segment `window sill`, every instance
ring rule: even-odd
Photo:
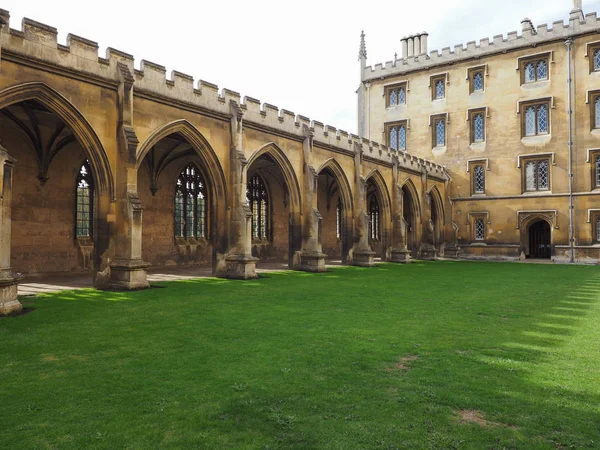
[[[470,244],[471,247],[484,247],[488,244],[482,241],[475,241]]]
[[[433,155],[438,156],[445,154],[447,150],[447,147],[445,146],[437,146],[439,147],[434,147],[432,150]]]
[[[405,110],[406,108],[406,104],[400,104],[396,105],[391,105],[386,107],[386,110],[390,111]]]
[[[595,137],[600,139],[600,129],[598,128],[591,130],[590,134]]]
[[[546,146],[551,140],[551,134],[547,134],[543,135],[530,136],[522,137],[521,143],[527,147],[533,147]]]
[[[270,241],[267,239],[257,238],[253,238],[252,240],[252,244],[255,245],[265,245],[270,244]]]
[[[533,197],[538,196],[542,196],[553,193],[550,191],[552,190],[540,190],[536,191],[526,191],[521,194],[524,196],[531,196]]]
[[[207,245],[208,241],[204,238],[182,237],[175,237],[176,244],[179,245],[186,245],[184,246],[193,245]]]
[[[475,193],[471,194],[471,197],[476,198],[485,198],[486,196],[486,194],[484,193]]]
[[[527,90],[532,90],[546,88],[550,87],[550,81],[551,80],[548,79],[544,80],[529,82],[524,82],[521,86],[522,89]]]
[[[473,151],[480,152],[484,152],[486,149],[486,142],[484,141],[480,142],[475,142],[470,144],[470,149]]]
[[[76,241],[80,247],[93,247],[94,243],[91,237],[89,236],[76,236]]]

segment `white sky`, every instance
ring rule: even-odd
[[[429,51],[516,30],[520,31],[520,21],[527,16],[537,25],[568,18],[573,0],[433,0],[407,1],[372,0],[359,3],[351,2],[259,0],[144,2],[105,0],[97,2],[85,2],[70,0],[4,0],[0,7],[11,12],[11,28],[21,29],[20,20],[25,17],[59,28],[59,43],[65,44],[68,32],[99,42],[102,57],[108,46],[133,54],[138,68],[142,58],[166,66],[168,77],[171,70],[176,70],[258,99],[350,132],[356,132],[356,89],[359,83],[358,47],[361,29],[365,31],[369,66],[393,59],[394,53],[400,54],[400,37],[423,31],[429,32]],[[600,10],[600,0],[583,0],[584,13]]]

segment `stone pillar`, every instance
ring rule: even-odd
[[[116,182],[115,216],[116,222],[112,238],[114,242],[114,258],[110,264],[110,277],[107,288],[115,290],[124,290],[141,289],[149,287],[146,270],[151,265],[142,259],[142,205],[137,192],[137,148],[139,143],[133,127],[133,84],[134,80],[126,64],[118,63],[120,79],[118,108],[119,112],[119,120],[117,137],[119,146],[119,165],[117,163]]]
[[[294,265],[294,269],[310,272],[326,272],[325,259],[327,255],[322,252],[322,246],[320,236],[322,225],[322,216],[318,210],[317,195],[318,181],[318,175],[315,170],[310,164],[310,156],[312,152],[313,132],[308,126],[304,125],[303,129],[305,137],[303,144],[303,184],[302,195],[303,199],[302,242],[302,249],[295,258]]]
[[[231,117],[230,121],[231,131],[229,193],[230,191],[229,250],[225,258],[225,270],[216,275],[232,279],[250,279],[257,278],[256,269],[256,263],[259,259],[252,256],[251,249],[252,233],[251,226],[252,214],[247,201],[247,160],[242,152],[243,134],[243,111],[235,101],[230,100],[230,107]]]
[[[421,41],[421,47],[420,54],[423,55],[427,55],[428,51],[428,34],[427,32],[423,32],[420,37]]]
[[[362,175],[362,160],[363,152],[362,145],[355,142],[354,146],[355,172],[355,187],[354,194],[355,218],[355,226],[357,233],[352,251],[352,265],[367,267],[373,267],[375,252],[373,252],[369,244],[368,227],[368,219],[366,196],[366,181]]]
[[[414,50],[413,53],[415,57],[419,56],[420,54],[421,48],[421,44],[420,35],[415,35],[413,39]]]
[[[433,226],[431,210],[432,206],[432,200],[430,195],[427,191],[427,175],[426,170],[423,166],[422,171],[422,182],[421,180],[422,188],[421,202],[422,220],[422,235],[420,248],[419,250],[420,258],[425,259],[435,259],[437,252],[433,244],[433,235],[434,231]]]
[[[410,58],[414,56],[414,38],[412,35],[408,37],[407,42],[407,55],[406,53],[407,58]]]
[[[400,263],[406,263],[410,262],[410,252],[407,247],[406,242],[406,224],[403,215],[403,198],[402,189],[399,184],[399,165],[398,156],[394,157],[392,195],[392,200],[391,211],[393,224],[392,237],[392,246],[390,250],[390,261]]]
[[[15,160],[9,156],[6,150],[0,144],[0,315],[4,315],[12,313],[16,313],[22,310],[22,306],[17,297],[17,283],[20,277],[11,271],[11,217],[12,183],[13,171]]]
[[[404,61],[405,60],[407,59],[408,49],[408,39],[407,37],[403,37],[401,40],[401,57]]]

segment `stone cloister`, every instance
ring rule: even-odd
[[[143,60],[137,70],[132,56],[111,48],[100,58],[97,43],[69,34],[66,45],[57,44],[57,30],[25,18],[20,31],[10,28],[9,12],[0,11],[0,208],[0,314],[18,310],[17,283],[29,274],[92,272],[95,286],[101,289],[135,289],[147,287],[146,269],[152,266],[211,266],[214,276],[241,279],[256,278],[255,266],[262,261],[286,261],[291,269],[315,272],[324,271],[326,258],[340,259],[346,264],[372,266],[375,258],[404,263],[412,257],[434,257],[454,242],[446,191],[450,180],[445,168],[259,101],[174,71],[167,79],[165,67]]]

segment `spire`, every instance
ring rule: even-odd
[[[361,31],[361,39],[359,53],[359,60],[363,59],[365,60],[367,59],[367,55],[365,39],[365,35],[364,31]]]

